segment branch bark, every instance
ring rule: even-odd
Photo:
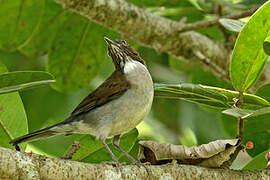
[[[197,166],[185,165],[169,164],[157,166],[148,166],[152,173],[150,176],[145,169],[145,168],[134,165],[126,165],[120,167],[120,172],[118,172],[116,168],[110,165],[100,164],[92,164],[60,159],[50,158],[35,154],[30,156],[26,153],[19,152],[14,150],[4,148],[0,148],[0,179],[49,179],[53,180],[66,179],[210,179],[270,179],[270,170],[242,171],[238,171],[226,169],[217,169],[205,168]]]

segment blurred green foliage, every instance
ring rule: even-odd
[[[24,89],[29,82],[39,82],[53,79],[51,75],[43,76],[32,71],[47,71],[55,77],[57,83],[23,91],[0,95],[0,146],[12,148],[8,143],[11,139],[53,124],[65,120],[80,101],[108,77],[114,69],[112,62],[107,55],[106,45],[102,37],[107,36],[113,39],[122,37],[118,34],[56,4],[53,0],[19,0],[15,1],[1,0],[0,5],[0,74],[8,71],[30,71],[35,74],[26,76],[22,74],[12,77],[7,74],[3,75],[9,77],[8,84],[15,85],[12,90]],[[146,118],[145,122],[121,138],[120,145],[136,158],[139,146],[137,142],[142,139],[149,139],[177,144],[184,144],[188,146],[197,145],[218,139],[233,138],[237,136],[238,122],[236,118],[220,113],[223,110],[232,108],[239,95],[239,91],[247,91],[259,76],[267,57],[263,48],[264,41],[268,47],[268,40],[270,29],[270,3],[268,2],[250,20],[241,32],[232,56],[231,73],[233,85],[228,81],[219,78],[196,62],[188,62],[183,59],[173,57],[165,53],[159,54],[152,49],[144,47],[128,39],[128,43],[139,51],[143,59],[145,59],[154,81],[160,84],[155,87],[155,97],[150,115]],[[216,18],[218,15],[214,11],[215,7],[222,7],[222,15],[226,15],[239,12],[265,2],[266,1],[231,0],[127,0],[133,4],[139,6],[154,14],[177,21],[185,21],[189,23]],[[53,157],[60,157],[69,151],[74,140],[78,140],[83,147],[73,156],[74,160],[89,162],[99,162],[111,159],[102,144],[93,137],[84,135],[72,135],[68,136],[60,136],[29,143],[26,149]],[[244,168],[253,169],[264,167],[265,162],[260,161],[263,155],[270,148],[269,119],[269,113],[264,113],[259,116],[250,118],[245,124],[244,144],[248,141],[252,141],[255,145],[253,149],[248,150],[249,156],[256,157]],[[270,98],[270,84],[259,87],[255,94],[249,93],[244,93],[243,108],[251,110],[259,109],[269,106]],[[235,44],[233,37],[237,35],[217,26],[196,31],[226,45]],[[113,149],[120,161],[128,161],[125,157]],[[3,82],[0,86],[0,92],[6,87]],[[266,25],[258,27],[255,23],[261,25]],[[39,85],[32,83],[31,86]]]

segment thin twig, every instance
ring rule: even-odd
[[[249,9],[249,10],[234,14],[221,17],[219,17],[213,20],[203,21],[198,22],[194,23],[187,24],[179,31],[182,32],[192,30],[194,30],[204,28],[211,27],[215,25],[219,24],[219,19],[222,18],[234,19],[238,19],[250,16],[259,8],[257,7],[253,7],[255,8]]]
[[[244,130],[244,119],[241,118],[241,117],[237,120],[239,120],[238,133],[238,137],[240,140],[242,142]],[[241,108],[243,103],[243,93],[241,92],[239,92],[239,96],[238,100],[235,104],[235,105],[237,108]]]
[[[218,27],[219,29],[223,35],[226,43],[229,42],[229,34],[224,27],[225,26],[222,26],[219,22]],[[220,5],[218,5],[217,17],[220,19],[223,15],[222,6]]]
[[[220,76],[218,77],[225,80],[229,80],[229,74],[218,66],[214,64],[215,63],[210,61],[212,60],[210,60],[199,51],[197,51],[194,53],[196,56],[200,61],[202,63],[209,67],[215,72],[217,76]]]
[[[231,166],[233,162],[236,158],[238,155],[240,151],[244,149],[244,147],[242,144],[241,146],[244,134],[244,118],[243,120],[240,116],[238,119],[238,133],[237,137],[239,140],[239,144],[235,151],[230,157],[230,159],[223,165],[226,167],[227,167]],[[239,108],[241,108],[243,103],[243,93],[241,92],[239,92],[239,96],[237,101],[234,105],[234,107]]]
[[[80,149],[80,145],[78,141],[74,141],[74,143],[72,145],[70,152],[64,156],[61,157],[61,159],[72,159],[72,156]]]

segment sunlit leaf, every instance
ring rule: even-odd
[[[251,88],[259,76],[262,70],[267,59],[267,55],[265,53],[263,49],[263,43],[270,31],[270,2],[268,1],[253,15],[243,28],[240,33],[236,42],[231,59],[230,72],[232,83],[235,89],[238,91],[244,92]]]
[[[181,144],[188,147],[194,146],[198,144],[198,141],[194,132],[195,131],[193,131],[189,128],[185,128],[179,137]]]
[[[14,72],[10,72],[2,74],[0,74],[0,94],[12,92],[16,91],[21,90],[32,87],[46,84],[50,83],[55,82],[54,77],[50,74],[46,72],[38,71],[18,71]]]

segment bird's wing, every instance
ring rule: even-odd
[[[126,80],[125,76],[123,76],[121,71],[115,71],[109,78],[94,91],[85,98],[83,100],[75,109],[72,113],[71,116],[76,116],[90,111],[107,103],[121,96],[126,90],[130,88],[130,83]]]

